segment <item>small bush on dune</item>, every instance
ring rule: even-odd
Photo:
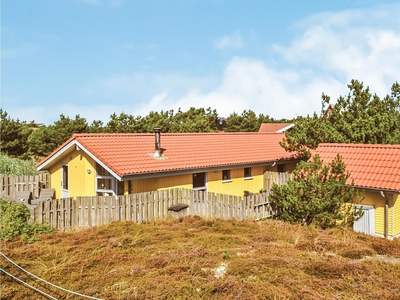
[[[33,242],[38,240],[37,234],[46,233],[51,233],[54,231],[48,225],[44,224],[29,224],[28,220],[30,216],[30,213],[27,207],[23,204],[13,204],[9,201],[1,200],[0,198],[0,207],[1,217],[0,226],[1,230],[0,239],[2,241],[12,241],[15,237],[20,236],[25,240],[28,240],[28,242]]]

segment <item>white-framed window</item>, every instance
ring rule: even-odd
[[[225,182],[230,182],[231,180],[231,170],[223,170],[222,173],[222,181]]]
[[[106,170],[100,165],[96,163],[96,194],[99,196],[111,196],[116,195],[116,192],[115,192],[117,185],[116,179]]]
[[[252,176],[252,168],[250,167],[246,168],[244,168],[244,179],[250,179],[254,178]]]

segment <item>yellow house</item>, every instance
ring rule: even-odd
[[[279,144],[283,137],[284,133],[169,133],[161,134],[158,128],[155,133],[137,134],[75,134],[67,141],[37,165],[37,170],[48,170],[51,175],[51,185],[55,190],[55,198],[103,195],[120,195],[174,188],[188,188],[241,196],[245,190],[256,193],[263,187],[263,175],[265,171],[292,171],[301,157],[292,153],[287,153]]]
[[[350,174],[355,186],[360,189],[364,190],[365,196],[365,200],[357,206],[362,208],[365,214],[361,219],[355,222],[354,227],[356,231],[363,232],[367,234],[380,236],[392,239],[400,236],[400,145],[382,145],[360,144],[341,144],[326,143],[320,144],[313,154],[319,154],[323,161],[327,162],[332,161],[335,156],[339,153],[344,161],[347,170]]]

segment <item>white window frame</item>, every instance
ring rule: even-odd
[[[110,197],[111,196],[115,196],[117,195],[116,191],[117,185],[116,180],[117,180],[114,176],[110,175],[98,175],[97,171],[97,167],[96,170],[96,185],[95,183],[96,189],[96,196],[98,192],[99,193],[108,193]],[[98,179],[111,179],[111,189],[102,189],[98,187]],[[104,169],[101,165],[98,164],[98,166]]]

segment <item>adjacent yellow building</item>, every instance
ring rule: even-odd
[[[332,161],[337,154],[340,154],[346,166],[346,169],[350,174],[356,188],[363,190],[365,194],[365,200],[356,206],[363,208],[364,213],[363,217],[354,223],[354,230],[368,234],[380,236],[392,239],[400,236],[400,145],[382,145],[360,144],[339,144],[328,143],[324,144],[320,144],[313,154],[319,154],[324,162]]]

